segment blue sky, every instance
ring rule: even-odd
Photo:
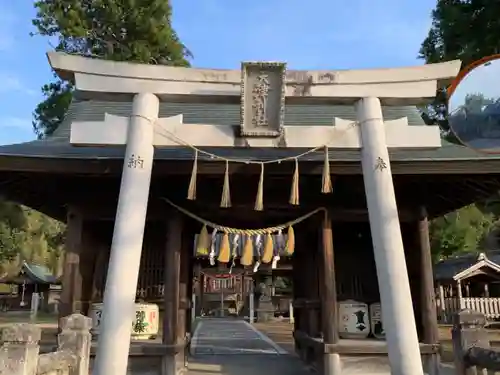
[[[193,65],[198,67],[229,68],[239,69],[242,60],[269,60],[286,61],[291,69],[348,69],[394,67],[421,64],[417,57],[420,44],[425,37],[430,25],[430,14],[436,0],[310,0],[306,2],[297,0],[173,0],[173,23],[182,40],[194,54]],[[32,111],[41,99],[40,87],[53,78],[44,53],[51,49],[47,39],[37,36],[31,38],[28,34],[34,30],[30,23],[35,13],[31,0],[0,0],[0,144],[24,142],[35,138],[31,125]]]

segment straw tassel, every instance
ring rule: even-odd
[[[210,245],[209,262],[211,266],[215,266],[216,246],[217,232],[218,232],[216,228],[214,228],[211,235],[210,241]]]
[[[230,249],[229,236],[227,232],[224,232],[222,237],[222,241],[221,241],[219,254],[217,259],[219,263],[228,263],[230,259]]]
[[[289,203],[292,205],[299,205],[299,169],[298,160],[296,157],[295,162],[295,169],[293,177],[291,190]]]
[[[286,242],[285,247],[285,254],[287,255],[291,255],[294,253],[295,243],[295,238],[294,231],[292,226],[291,225],[288,229]]]
[[[253,260],[253,251],[254,253],[252,237],[250,236],[246,236],[245,242],[240,260],[240,264],[244,266],[249,266],[252,264]]]
[[[263,193],[264,173],[264,163],[261,163],[261,169],[260,176],[257,193],[254,209],[257,211],[262,211],[263,209]]]
[[[271,262],[273,258],[273,253],[274,247],[273,242],[272,235],[268,233],[265,238],[264,242],[264,246],[262,258],[262,263],[266,264]]]
[[[191,176],[189,185],[188,190],[187,199],[190,200],[195,200],[196,198],[197,177],[197,170],[198,154],[198,150],[195,150],[195,154],[193,164]]]
[[[331,178],[330,171],[329,155],[328,150],[328,146],[325,145],[324,152],[324,162],[322,178],[322,188],[321,192],[325,194],[330,193],[333,191]]]
[[[231,207],[230,185],[229,180],[229,163],[226,159],[226,164],[223,189],[221,200],[220,207],[225,208]]]
[[[196,255],[199,256],[204,256],[208,255],[211,242],[206,225],[204,225],[201,230],[199,235],[198,235],[196,247]]]

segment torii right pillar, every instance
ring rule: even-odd
[[[367,97],[356,102],[357,118],[360,128],[361,141],[362,167],[373,247],[383,313],[383,322],[386,333],[389,359],[392,375],[423,375],[423,369],[413,308],[402,237],[394,188],[380,100],[373,97]]]

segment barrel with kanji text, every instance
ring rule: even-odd
[[[152,339],[158,335],[159,327],[159,310],[158,305],[145,303],[135,303],[135,312],[131,322],[132,328],[131,340],[139,340]],[[95,336],[99,335],[103,307],[103,303],[93,303],[89,312],[89,316],[92,318],[93,324],[91,332]]]
[[[348,338],[352,339],[368,337],[370,331],[369,314],[368,305],[365,303],[353,300],[339,301],[339,336],[342,338]]]

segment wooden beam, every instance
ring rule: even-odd
[[[83,312],[81,304],[82,298],[83,278],[80,263],[82,254],[83,228],[83,219],[76,207],[70,207],[68,211],[67,222],[67,230],[65,246],[65,258],[63,270],[62,287],[59,308],[59,319],[76,312]],[[60,325],[61,319],[58,320]]]
[[[176,343],[180,349],[176,362],[186,366],[187,360],[186,332],[188,332],[188,325],[190,322],[188,319],[188,311],[190,311],[191,295],[189,288],[190,283],[190,279],[192,279],[192,274],[190,274],[190,264],[192,256],[192,251],[193,237],[189,232],[184,219],[181,238],[179,281],[179,295],[181,302],[178,307],[178,311],[176,337]]]
[[[429,223],[427,217],[427,212],[425,206],[419,207],[418,238],[420,256],[421,296],[422,319],[423,331],[423,343],[435,345],[439,344],[439,333],[435,294],[432,259],[431,252],[429,232]],[[429,374],[434,375],[439,374],[439,354],[434,354],[427,365]]]
[[[182,240],[183,222],[183,217],[177,212],[173,211],[168,213],[167,231],[166,229],[165,266],[164,305],[163,328],[163,344],[173,346],[177,345],[177,337],[179,321],[178,314],[180,303],[180,268]],[[174,354],[170,355],[165,355],[163,359],[162,370],[163,375],[177,374],[181,367],[179,355]]]
[[[339,343],[338,328],[338,313],[335,268],[333,242],[332,225],[329,211],[327,210],[324,214],[322,226],[322,245],[321,257],[323,270],[321,274],[322,279],[320,284],[322,300],[322,322],[323,342],[327,345]],[[341,373],[341,365],[339,355],[334,353],[324,353],[324,365],[323,375],[335,375]]]
[[[104,157],[96,152],[95,156],[82,156],[78,158],[69,158],[53,156],[47,157],[35,157],[12,155],[0,155],[0,172],[47,173],[56,173],[68,175],[97,176],[104,175],[113,176],[119,176],[123,165],[123,152]],[[423,159],[412,160],[400,158],[396,155],[391,155],[391,168],[394,175],[445,175],[462,174],[477,175],[486,173],[491,174],[498,174],[500,163],[500,159],[486,158],[478,158],[469,160]],[[174,155],[162,158],[158,157],[154,163],[153,176],[163,175],[190,175],[192,167],[192,157],[187,156],[182,158]],[[361,173],[360,160],[359,155],[345,157],[341,154],[334,156],[336,160],[331,162],[331,170],[336,175],[353,175]],[[198,174],[224,173],[225,163],[200,160],[198,164]],[[319,160],[301,160],[301,174],[309,174],[322,175],[323,161]],[[266,166],[266,171],[273,174],[289,174],[293,167],[291,162]],[[231,166],[231,173],[246,173],[254,168],[255,175],[259,173],[255,167],[244,164],[236,164]],[[181,154],[186,154],[184,149]]]
[[[99,223],[86,221],[83,218],[83,232],[82,245],[80,257],[80,271],[82,279],[81,311],[83,315],[88,315],[92,303],[94,275],[96,272],[99,245],[98,241],[93,232],[93,226]]]

